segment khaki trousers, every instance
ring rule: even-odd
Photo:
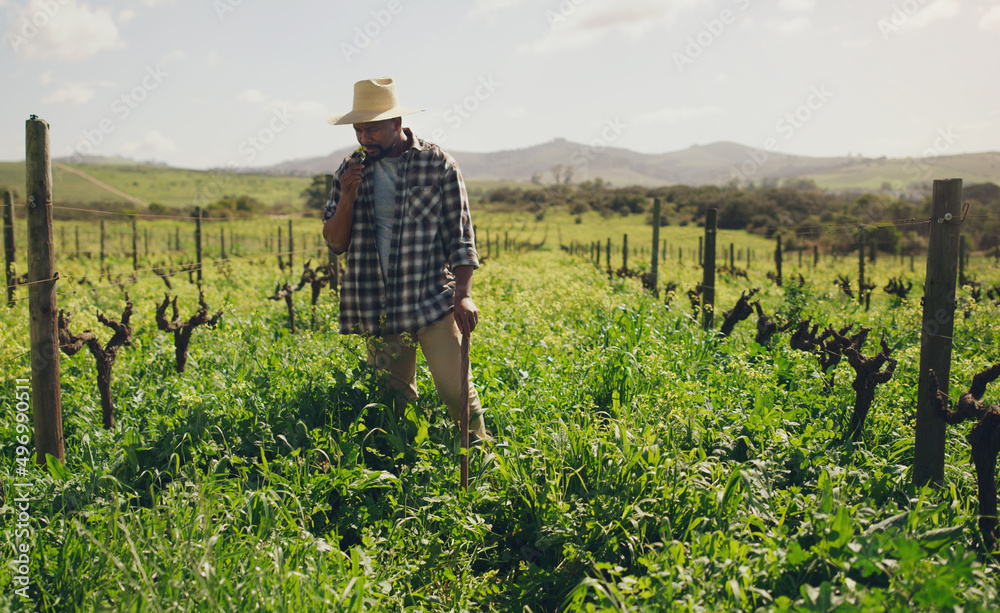
[[[414,401],[419,397],[415,379],[417,342],[424,355],[437,390],[455,424],[459,424],[461,408],[461,335],[452,313],[444,318],[417,331],[415,340],[412,334],[390,335],[368,340],[368,363],[387,374],[390,385],[410,401]],[[487,438],[480,400],[471,379],[471,367],[469,375],[469,429],[471,440]]]

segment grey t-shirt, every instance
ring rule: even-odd
[[[385,157],[373,163],[375,221],[376,229],[376,244],[379,255],[379,259],[384,280],[388,278],[388,269],[395,205],[396,184],[398,176],[398,157]]]

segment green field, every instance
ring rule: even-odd
[[[113,164],[70,164],[102,182],[150,204],[156,203],[172,208],[200,206],[204,207],[226,196],[248,195],[270,206],[290,206],[300,209],[303,199],[300,194],[312,181],[308,178],[234,173],[222,170],[203,171],[141,165]],[[128,201],[77,175],[60,169],[58,163],[53,163],[53,191],[55,203],[127,203]],[[0,188],[13,189],[24,193],[24,163],[4,162],[0,164]]]
[[[803,274],[805,286],[770,281],[772,242],[742,233],[720,233],[718,245],[755,250],[746,279],[721,274],[717,281],[717,311],[730,310],[742,292],[756,287],[763,311],[776,318],[810,318],[822,326],[864,325],[873,329],[862,352],[873,355],[883,335],[899,367],[879,388],[860,443],[843,442],[855,395],[847,359],[837,366],[828,389],[815,355],[789,348],[789,332],[778,333],[771,348],[755,343],[755,316],[741,323],[729,339],[701,329],[683,292],[701,283],[702,271],[693,258],[667,253],[659,283],[678,283],[668,302],[557,247],[629,235],[630,246],[647,245],[652,230],[637,217],[607,219],[553,212],[544,216],[476,213],[481,253],[486,233],[544,246],[535,251],[492,253],[475,276],[473,296],[484,315],[472,339],[472,368],[496,443],[473,453],[470,492],[458,488],[458,442],[424,365],[417,366],[421,401],[400,413],[391,410],[385,386],[365,364],[363,340],[336,334],[337,305],[326,288],[312,313],[307,288],[294,296],[300,329],[292,335],[284,303],[266,299],[278,283],[297,281],[301,257],[324,258],[324,251],[296,254],[295,271],[278,269],[270,242],[287,219],[241,220],[242,252],[222,264],[215,243],[206,244],[205,301],[225,313],[216,329],[196,328],[185,373],[176,373],[173,337],[156,329],[153,311],[167,289],[159,277],[142,269],[132,279],[128,246],[107,256],[112,279],[100,281],[97,260],[60,251],[59,307],[72,314],[72,332],[92,329],[103,343],[111,336],[94,315],[122,316],[126,291],[134,304],[133,343],[120,351],[112,381],[117,427],[104,431],[90,353],[61,357],[66,466],[19,463],[14,401],[0,424],[3,534],[0,610],[11,611],[981,611],[994,610],[1000,582],[977,526],[976,482],[964,425],[948,428],[945,484],[934,491],[911,486],[923,261],[878,260],[867,269],[877,287],[867,310],[839,292],[833,278],[857,273],[857,260],[824,257],[818,269],[789,257],[785,280]],[[967,287],[959,292],[950,393],[956,399],[976,373],[1000,360],[997,304],[971,301]],[[15,307],[0,309],[0,354],[7,399],[30,373],[26,291],[19,288]],[[190,259],[188,236],[177,253],[167,250],[168,237],[191,223],[163,220],[139,226],[157,233],[140,269],[158,261]],[[179,274],[172,284],[182,319],[197,309],[198,288]],[[666,227],[661,237],[675,248],[695,250],[702,228]],[[1000,284],[1000,269],[993,260],[974,258],[966,272],[988,286]],[[909,301],[896,301],[880,289],[894,276],[915,282]],[[25,546],[28,601],[15,591],[18,544]],[[311,251],[319,220],[295,219],[303,249]],[[18,536],[18,496],[28,499],[27,531]],[[647,267],[636,252],[628,265]],[[983,401],[1000,398],[994,386]]]

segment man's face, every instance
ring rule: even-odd
[[[400,118],[394,118],[378,121],[353,124],[359,144],[365,147],[367,159],[376,160],[384,157],[390,152],[396,141],[401,123]]]

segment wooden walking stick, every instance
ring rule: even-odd
[[[469,394],[470,346],[470,335],[463,334],[461,349],[461,382],[460,393],[461,401],[460,424],[462,454],[460,458],[460,476],[461,486],[464,490],[468,491],[469,463]]]

